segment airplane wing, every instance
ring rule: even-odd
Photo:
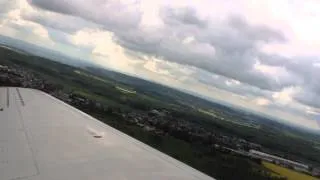
[[[211,180],[214,179],[166,155],[136,140],[88,115],[41,91],[31,89],[15,88],[8,88],[4,87],[0,89],[0,179],[3,180]]]

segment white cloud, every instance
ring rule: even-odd
[[[292,102],[293,101],[293,97],[302,90],[301,89],[300,87],[290,87],[288,88],[284,88],[282,91],[278,92],[274,92],[272,96],[274,100],[278,103],[283,104],[281,105],[286,105]]]
[[[148,70],[152,72],[156,73],[160,75],[170,76],[171,75],[169,71],[157,66],[157,61],[159,64],[159,60],[150,60],[146,62],[143,67]]]
[[[20,0],[16,0],[18,1],[13,1],[15,5],[11,5],[15,8],[8,10],[8,12],[3,18],[0,26],[4,27],[0,29],[0,31],[6,35],[8,36],[15,37],[13,38],[18,37],[26,40],[32,43],[38,42],[44,44],[44,43],[53,47],[54,43],[50,38],[47,29],[41,25],[30,21],[25,20],[22,18],[23,14],[30,13],[34,13],[35,11],[26,1]]]
[[[315,108],[307,107],[306,108],[306,113],[308,114],[315,115],[319,115],[320,114],[319,110],[313,109]]]
[[[258,61],[254,64],[254,68],[259,71],[268,75],[276,75],[280,73],[280,71],[284,71],[284,69],[280,67],[271,66],[267,65],[261,64],[262,63]]]
[[[57,44],[62,43],[66,46],[73,45],[74,52],[67,52],[73,55],[80,51],[96,63],[103,66],[147,78],[179,88],[190,90],[207,96],[271,114],[269,106],[276,105],[283,108],[283,113],[291,113],[293,109],[307,115],[317,111],[313,109],[305,109],[306,105],[296,102],[295,96],[302,92],[306,94],[316,89],[317,73],[310,67],[319,68],[319,62],[300,59],[294,59],[297,63],[293,64],[292,57],[305,55],[320,58],[320,26],[318,22],[320,21],[319,3],[309,0],[305,2],[272,0],[268,1],[252,1],[248,0],[236,1],[202,0],[197,1],[141,0],[127,0],[95,1],[73,0],[68,3],[57,0],[32,0],[33,6],[25,0],[13,0],[15,5],[1,16],[0,25],[2,34],[55,48]],[[268,64],[260,58],[260,54],[283,56],[289,57],[283,62]],[[52,28],[58,38],[53,38]],[[208,75],[204,75],[198,71],[204,71]],[[309,78],[312,85],[307,83]],[[6,4],[0,3],[4,8]],[[314,97],[318,97],[314,91]]]
[[[189,36],[185,38],[182,42],[184,44],[189,44],[195,41],[195,37],[191,36]]]
[[[240,83],[242,82],[233,79],[229,79],[225,81],[225,84],[228,86],[234,86],[242,84]]]
[[[106,67],[123,71],[128,71],[132,72],[132,68],[130,66],[133,61],[125,55],[123,48],[119,45],[113,42],[113,33],[108,31],[104,31],[99,29],[94,29],[86,28],[76,32],[76,33],[70,36],[71,43],[79,46],[83,46],[91,49],[91,59],[96,63],[105,67]]]
[[[271,101],[267,99],[262,97],[259,97],[255,99],[254,98],[253,102],[258,105],[261,106],[266,106],[270,104],[271,102]]]

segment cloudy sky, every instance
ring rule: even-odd
[[[40,0],[0,0],[0,33],[5,36],[12,37],[65,53],[69,56],[83,59],[102,66],[200,94],[204,96],[233,104],[277,117],[288,122],[304,127],[315,129],[320,129],[316,120],[320,112],[320,2],[316,0],[275,0],[261,1],[239,0],[200,0],[194,1],[184,0]]]

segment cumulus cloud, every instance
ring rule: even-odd
[[[54,0],[32,0],[31,3],[35,6],[54,12],[62,13],[63,14],[81,17],[88,20],[92,21],[98,24],[102,24],[106,29],[111,30],[123,29],[132,28],[139,24],[141,17],[141,13],[139,12],[139,8],[138,4],[134,1],[116,0],[94,0],[90,1],[82,0],[72,0],[68,1]]]
[[[0,0],[1,7],[5,7],[0,12],[1,22],[8,31],[12,29],[35,34],[43,39],[47,39],[59,44],[77,47],[80,51],[88,53],[88,57],[99,64],[132,72],[146,73],[151,78],[164,80],[172,85],[175,83],[182,87],[187,88],[186,84],[209,95],[211,89],[217,89],[248,100],[253,104],[266,109],[281,109],[293,113],[298,110],[302,116],[320,106],[314,99],[320,98],[320,65],[319,54],[310,54],[308,50],[298,56],[302,51],[298,44],[304,44],[311,37],[304,34],[295,22],[304,22],[298,17],[305,17],[304,13],[298,16],[290,9],[282,9],[278,17],[269,7],[281,8],[285,5],[273,0],[262,3],[249,3],[245,0],[233,7],[227,2],[202,0],[194,2],[180,1],[156,0],[152,3],[144,0],[94,0],[90,1],[80,0],[63,1],[59,0],[29,0],[27,4],[25,0],[14,0],[9,3]],[[288,15],[296,17],[297,21],[290,21]],[[317,44],[313,44],[312,49],[317,51]],[[19,18],[13,18],[16,11]]]
[[[281,34],[261,26],[250,26],[242,19],[232,17],[227,19],[223,23],[219,24],[212,22],[201,20],[186,21],[190,15],[189,9],[177,11],[171,9],[165,10],[169,14],[163,18],[166,25],[155,32],[144,29],[135,29],[131,32],[117,35],[116,39],[118,43],[127,48],[165,59],[170,61],[197,67],[201,69],[235,79],[265,89],[281,89],[283,86],[280,81],[276,81],[267,77],[262,73],[254,69],[253,66],[259,53],[256,47],[258,43],[264,42],[266,43],[274,41],[284,41],[285,39]],[[235,67],[242,71],[235,71]],[[202,25],[207,23],[206,27]],[[196,16],[193,11],[192,15]]]
[[[66,4],[61,1],[41,1],[33,0],[32,4],[38,7],[52,11],[81,17],[99,24],[115,33],[115,39],[117,43],[126,48],[170,61],[193,66],[247,83],[265,89],[272,89],[277,90],[283,88],[286,84],[269,78],[264,74],[254,69],[253,65],[259,53],[256,46],[260,43],[283,42],[286,40],[283,34],[265,26],[257,25],[250,25],[243,19],[236,17],[229,17],[220,23],[213,22],[208,19],[200,17],[195,9],[191,7],[174,8],[166,6],[160,9],[159,15],[164,25],[155,30],[141,27],[139,27],[139,23],[141,16],[141,12],[137,7],[137,3],[125,3],[121,1],[93,1],[89,3],[74,0]],[[241,71],[235,71],[234,67],[241,69]],[[116,14],[113,9],[118,9]],[[33,19],[39,22],[39,18]],[[89,11],[96,13],[88,13]],[[123,30],[124,26],[127,29]]]
[[[201,28],[205,28],[207,24],[208,23],[206,19],[201,19],[198,15],[194,8],[189,7],[183,8],[179,8],[163,7],[160,12],[160,16],[163,21],[165,24],[169,24],[174,26],[187,25],[193,25],[197,26]]]
[[[253,100],[254,102],[255,103],[260,106],[266,106],[270,104],[271,102],[271,101],[267,99],[262,97],[259,97]]]
[[[49,46],[54,44],[54,43],[49,36],[48,30],[46,28],[39,24],[35,23],[31,21],[27,21],[22,18],[22,13],[33,10],[28,6],[28,3],[21,1],[10,1],[8,6],[4,7],[8,7],[7,12],[1,19],[0,24],[0,28],[1,26],[0,32],[6,35],[13,37],[19,38],[23,37],[30,42],[34,42],[36,41],[40,42],[45,43]],[[21,5],[23,8],[20,9]]]
[[[320,107],[318,103],[314,100],[320,96],[320,69],[317,65],[320,61],[319,57],[313,56],[315,57],[296,57],[288,59],[289,58],[282,57],[278,55],[265,55],[261,59],[264,63],[268,64],[274,67],[280,67],[290,74],[290,76],[286,76],[292,80],[287,86],[299,86],[303,89],[293,97],[293,98],[302,103],[313,106]]]

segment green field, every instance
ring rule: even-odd
[[[241,122],[229,119],[221,118],[221,116],[215,114],[215,113],[201,109],[198,109],[199,112],[213,117],[218,119],[222,121],[226,121],[226,122],[234,124],[239,126],[243,126],[256,129],[258,129],[261,127],[258,125],[252,124],[245,122]]]
[[[309,175],[304,174],[299,172],[297,172],[293,170],[279,166],[268,162],[262,162],[263,166],[272,171],[276,174],[280,175],[280,176],[288,178],[286,179],[289,180],[318,180],[318,178],[313,177]]]

